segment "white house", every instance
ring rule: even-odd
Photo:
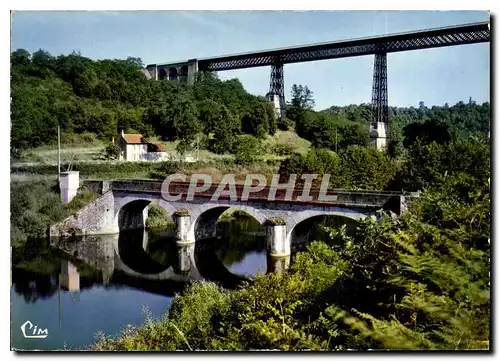
[[[153,143],[147,142],[141,134],[126,134],[122,129],[116,143],[121,150],[119,158],[120,160],[129,161],[163,161],[168,160],[168,156],[164,149],[163,145],[160,143]]]
[[[120,158],[118,159],[128,161],[137,161],[142,160],[144,154],[146,154],[148,150],[148,144],[144,138],[141,134],[125,134],[122,129],[117,139],[117,144],[121,150]]]

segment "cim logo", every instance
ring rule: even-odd
[[[48,330],[46,329],[38,328],[38,326],[34,325],[28,320],[21,326],[21,330],[25,338],[33,338],[40,339],[48,337]]]

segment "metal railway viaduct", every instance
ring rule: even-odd
[[[387,53],[479,43],[490,42],[490,22],[485,22],[474,23],[384,35],[290,47],[199,59],[193,59],[172,63],[153,64],[147,65],[146,69],[152,79],[159,80],[186,81],[190,84],[194,83],[197,72],[231,70],[255,67],[271,66],[271,71],[269,92],[267,96],[274,106],[278,117],[283,117],[285,108],[284,81],[284,64],[369,55],[374,55],[374,62],[372,96],[372,113],[370,127],[371,144],[379,149],[385,148],[387,129],[389,120],[388,103],[387,72]]]

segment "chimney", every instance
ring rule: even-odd
[[[122,127],[121,132],[122,137],[125,133],[124,134],[124,130]]]

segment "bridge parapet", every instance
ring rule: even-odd
[[[287,189],[277,189],[273,187],[267,186],[260,190],[248,194],[248,198],[244,198],[244,185],[238,184],[234,184],[234,198],[227,194],[221,194],[218,200],[222,200],[277,203],[296,203],[318,205],[326,205],[330,206],[334,205],[352,207],[375,207],[382,208],[390,199],[394,204],[403,198],[405,199],[418,197],[418,193],[401,192],[365,191],[341,189],[329,189],[326,194],[322,194],[320,188],[312,188],[304,195],[304,189],[299,186],[290,191],[287,196]],[[113,180],[106,184],[96,185],[96,181],[86,181],[95,188],[103,190],[108,189],[115,191],[135,193],[162,193],[163,182],[155,180]],[[190,182],[171,182],[168,188],[168,193],[172,196],[180,196],[178,201],[188,201],[187,196],[190,186]],[[211,200],[220,184],[212,184],[207,190],[193,193],[194,198]]]

